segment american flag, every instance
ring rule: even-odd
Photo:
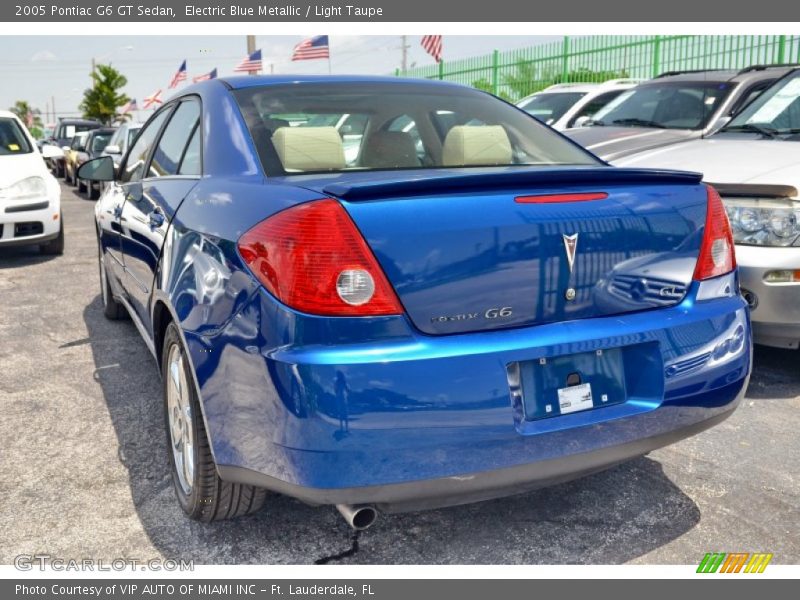
[[[138,108],[136,99],[132,99],[123,106],[120,110],[120,114],[124,115],[133,111],[138,111]]]
[[[149,96],[145,97],[143,107],[144,110],[148,109],[155,106],[163,103],[163,100],[161,98],[162,92],[161,88]]]
[[[304,60],[309,60],[326,58],[330,59],[329,50],[329,41],[327,35],[320,35],[304,40],[295,46],[291,60],[293,61]]]
[[[421,45],[425,51],[433,57],[438,64],[442,59],[442,35],[427,35],[422,37],[421,41]]]
[[[180,82],[186,81],[187,77],[187,73],[186,60],[184,60],[178,70],[173,77],[169,85],[169,89],[176,88]]]
[[[262,54],[261,48],[246,57],[234,68],[234,72],[242,72],[261,71],[263,67]]]
[[[217,69],[215,68],[208,73],[198,76],[193,78],[193,83],[196,83],[217,78]]]

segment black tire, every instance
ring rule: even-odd
[[[59,216],[60,227],[59,232],[57,237],[39,246],[41,254],[49,255],[63,255],[65,246],[64,237],[64,233],[63,216]]]
[[[99,273],[101,292],[101,300],[103,304],[103,313],[106,318],[110,320],[120,320],[128,317],[127,311],[123,305],[114,299],[111,287],[108,281],[107,274],[101,252],[98,245],[98,253]]]
[[[266,490],[251,486],[223,481],[219,477],[206,434],[204,422],[194,382],[177,327],[173,321],[168,326],[164,336],[161,368],[164,403],[164,414],[169,462],[176,496],[182,509],[190,518],[203,522],[209,522],[239,517],[254,513],[261,509],[268,495]],[[168,388],[171,384],[170,377],[170,359],[173,347],[185,357],[182,361],[187,392],[189,399],[191,418],[187,420],[191,431],[193,463],[193,475],[189,492],[184,490],[178,472],[170,429]]]
[[[87,193],[89,199],[94,200],[98,199],[100,195],[99,185],[98,183],[97,189],[93,183],[89,183],[87,187],[88,192]]]
[[[83,180],[77,179],[76,179],[78,191],[79,194],[84,193],[88,194],[87,189],[87,185]]]

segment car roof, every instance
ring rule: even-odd
[[[647,81],[642,85],[650,85],[665,81],[690,81],[736,82],[765,79],[776,79],[797,68],[799,65],[753,65],[743,69],[719,69],[665,72],[653,79]]]
[[[17,116],[13,113],[11,111],[1,110],[0,111],[0,117],[5,118],[12,118],[18,120],[19,120]]]
[[[451,82],[435,80],[405,78],[389,76],[334,75],[290,75],[241,76],[221,78],[213,81],[220,81],[230,89],[241,89],[266,85],[275,85],[297,83],[370,83],[407,84],[456,87],[470,89],[474,88]]]

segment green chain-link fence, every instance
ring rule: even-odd
[[[395,72],[398,76],[448,80],[480,88],[509,99],[516,100],[554,84],[569,82],[599,82],[619,78],[636,78],[647,79],[668,71],[712,69],[739,69],[755,64],[775,64],[800,62],[800,36],[765,35],[761,36],[608,36],[564,37],[561,41],[520,49],[434,64]]]

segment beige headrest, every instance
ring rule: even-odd
[[[512,152],[510,141],[502,126],[453,126],[446,136],[443,148],[443,165],[450,166],[488,165],[497,164],[511,164]]]
[[[308,171],[342,169],[346,166],[342,139],[334,127],[279,127],[273,134],[271,140],[285,170],[290,171]]]

